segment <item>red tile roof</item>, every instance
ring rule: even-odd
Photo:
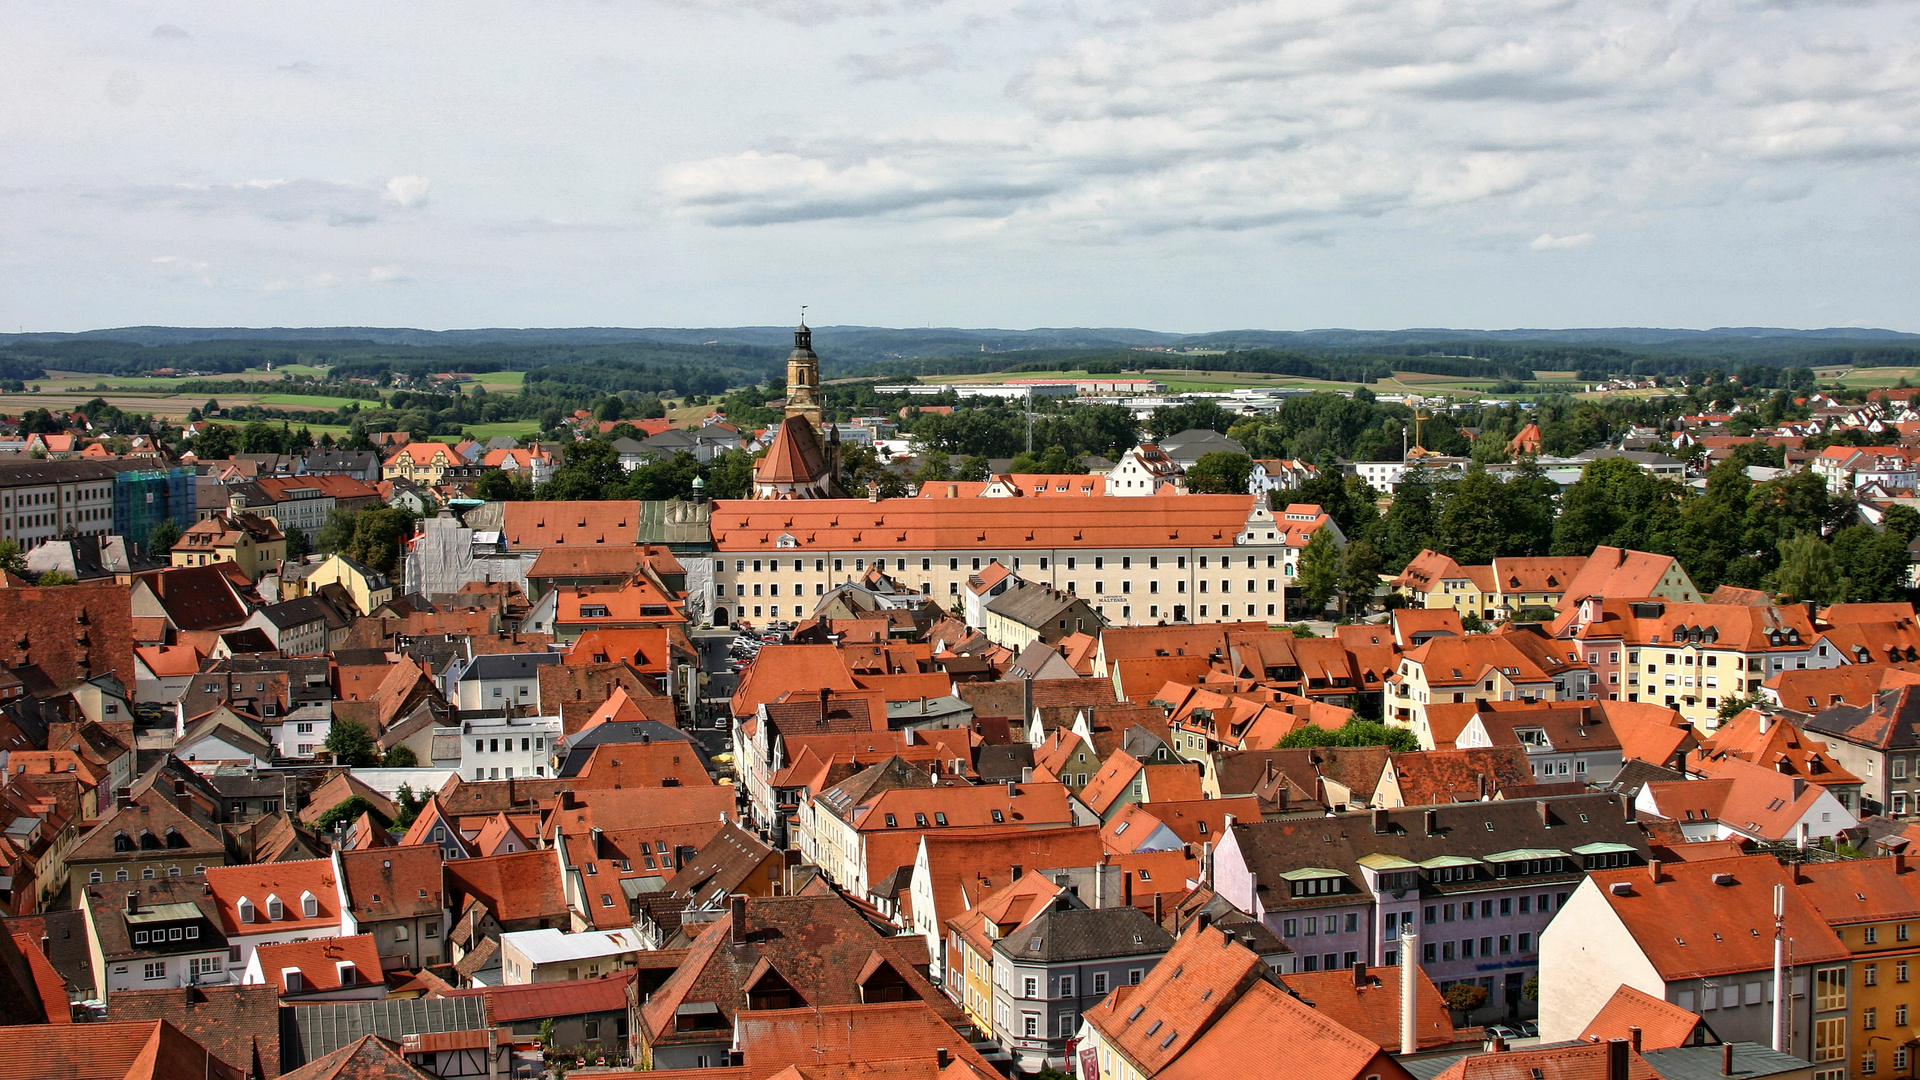
[[[1607,1059],[1612,1044],[1569,1045],[1467,1056],[1440,1073],[1434,1080],[1607,1080],[1610,1074]],[[1639,1054],[1628,1049],[1626,1080],[1661,1080],[1660,1074]]]
[[[744,1052],[745,1080],[758,1080],[797,1063],[809,1070],[817,1066],[909,1060],[932,1060],[936,1048],[946,1047],[950,1058],[964,1060],[992,1076],[995,1070],[958,1031],[923,1001],[833,1005],[819,1008],[746,1011],[736,1017],[734,1045]]]
[[[715,501],[711,521],[715,547],[722,552],[769,550],[780,535],[792,535],[800,549],[831,547],[836,550],[942,550],[950,548],[1018,548],[1231,547],[1247,529],[1250,516],[1264,512],[1250,495],[1156,495],[1122,499],[897,499],[875,503],[862,499],[792,501]]]
[[[339,930],[341,915],[332,864],[327,858],[266,864],[210,867],[205,872],[205,879],[217,902],[224,931],[228,936],[299,931]],[[277,896],[282,903],[285,917],[276,921],[270,917],[268,897]],[[314,897],[316,914],[310,918],[303,916],[302,897],[309,892]],[[242,921],[238,905],[243,898],[251,903],[254,913],[251,921]]]
[[[557,501],[511,502],[504,504],[502,532],[510,549],[518,551],[536,550],[555,545],[632,545],[638,537],[641,503],[629,499],[603,502]]]
[[[1384,1049],[1397,1050],[1400,1044],[1401,975],[1397,967],[1375,969],[1357,978],[1352,969],[1294,973],[1282,977],[1285,984],[1315,1008]],[[1416,1039],[1422,1049],[1448,1045],[1463,1037],[1454,1027],[1449,1007],[1424,969],[1417,969],[1416,1002]],[[1478,1029],[1469,1029],[1464,1038],[1477,1037]]]
[[[1705,862],[1660,865],[1657,883],[1650,867],[1593,871],[1590,880],[1665,981],[1772,969],[1773,955],[1772,889],[1775,884],[1786,886],[1785,930],[1795,942],[1795,963],[1804,964],[1846,960],[1849,953],[1833,934],[1821,912],[1771,855],[1759,855]],[[1612,890],[1616,882],[1627,885],[1623,894]],[[1728,875],[1723,883],[1715,883],[1715,875]]]
[[[265,983],[277,987],[283,996],[333,991],[350,986],[365,986],[383,983],[380,960],[373,935],[369,933],[350,937],[330,938],[260,945],[255,954]],[[289,985],[288,968],[299,971],[301,985]],[[352,979],[344,979],[340,964],[346,964],[353,973]]]
[[[564,918],[567,908],[557,862],[552,851],[535,850],[480,858],[455,860],[446,864],[445,871],[450,900],[460,899],[449,906],[457,910],[464,909],[466,899],[480,898],[502,924]]]
[[[1588,1042],[1630,1038],[1632,1029],[1639,1028],[1641,1049],[1658,1050],[1693,1044],[1702,1032],[1703,1022],[1699,1015],[1623,983],[1579,1035],[1580,1042]]]
[[[166,1020],[10,1027],[0,1042],[0,1075],[11,1080],[243,1080],[245,1073],[215,1058]]]

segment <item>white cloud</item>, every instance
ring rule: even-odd
[[[425,203],[431,181],[427,177],[408,175],[392,177],[385,185],[386,198],[402,207],[417,207]]]
[[[876,54],[851,54],[844,58],[845,63],[854,68],[863,79],[874,80],[905,78],[926,74],[952,65],[955,59],[954,51],[945,44],[935,42],[908,46]]]
[[[1556,250],[1583,247],[1592,243],[1596,237],[1590,232],[1561,236],[1556,236],[1550,233],[1542,233],[1530,242],[1529,247],[1535,251]]]

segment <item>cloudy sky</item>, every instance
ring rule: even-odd
[[[67,330],[130,324],[502,326],[778,324],[806,302],[819,322],[887,325],[1134,326],[1180,331],[1248,327],[1868,325],[1920,330],[1920,5],[1908,0],[531,0],[126,3],[7,0],[0,76],[0,329]]]

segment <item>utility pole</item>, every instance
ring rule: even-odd
[[[1773,986],[1772,1048],[1777,1052],[1785,1053],[1788,1003],[1789,999],[1788,988],[1785,982],[1785,950],[1784,919],[1785,885],[1776,884],[1773,888],[1774,941]]]

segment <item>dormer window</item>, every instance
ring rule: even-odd
[[[305,979],[299,968],[286,968],[281,971],[283,982],[284,992],[288,994],[304,993],[307,988]]]
[[[301,899],[302,917],[308,919],[318,918],[319,908],[317,897],[310,892],[303,892]]]
[[[286,918],[284,902],[276,895],[270,894],[266,902],[267,917],[269,921],[282,921]]]
[[[239,900],[236,906],[239,921],[244,924],[256,923],[258,916],[255,906],[248,898],[243,896]]]

